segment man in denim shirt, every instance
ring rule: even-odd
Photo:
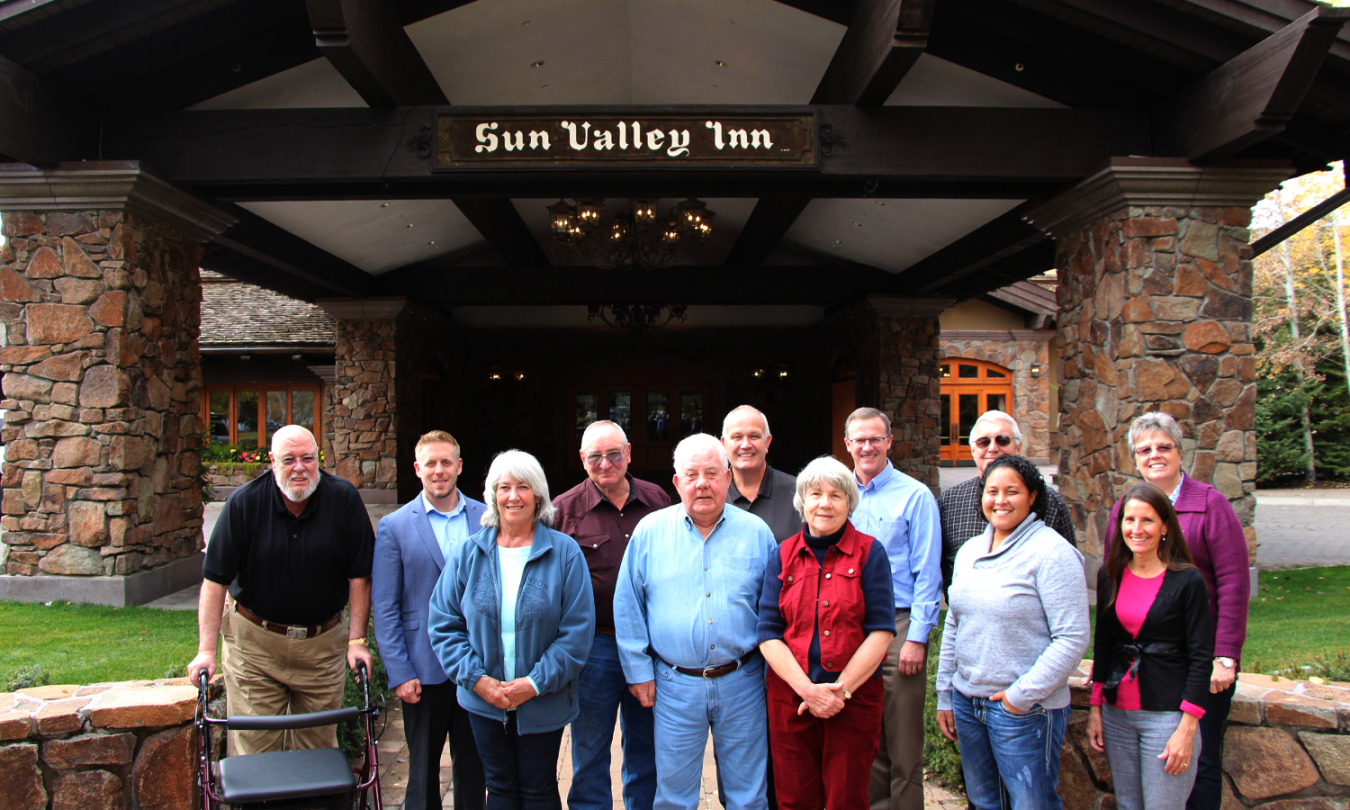
[[[873,767],[868,793],[873,810],[921,810],[923,803],[922,753],[924,732],[923,707],[926,688],[926,657],[928,636],[937,622],[942,581],[941,572],[942,540],[937,503],[929,487],[895,469],[888,456],[893,440],[889,416],[874,408],[859,408],[845,420],[845,441],[853,460],[860,501],[851,518],[856,529],[879,540],[886,549],[891,564],[896,613],[896,634],[882,666],[885,690],[881,747]]]
[[[766,806],[767,726],[764,661],[757,651],[757,614],[766,563],[777,547],[771,530],[760,518],[725,503],[730,476],[725,450],[717,439],[701,433],[682,440],[675,452],[675,484],[682,502],[652,514],[638,523],[624,557],[615,594],[614,611],[620,660],[631,692],[646,706],[654,706],[657,774],[656,810],[692,810],[699,806],[701,763],[710,726],[718,752],[726,804],[732,810],[763,810]]]

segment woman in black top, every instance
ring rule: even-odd
[[[1108,556],[1098,576],[1098,608],[1088,736],[1093,747],[1108,754],[1119,810],[1163,810],[1184,808],[1193,785],[1201,743],[1195,735],[1208,693],[1214,640],[1204,579],[1194,565],[1170,499],[1153,484],[1139,483],[1127,490]]]

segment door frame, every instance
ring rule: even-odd
[[[991,395],[1006,397],[1006,407],[999,409],[1014,415],[1015,402],[1012,370],[991,362],[961,357],[949,357],[940,360],[941,401],[946,400],[945,417],[949,428],[941,434],[940,467],[976,466],[968,442],[970,426],[959,424],[960,395],[977,395],[977,416],[990,409],[987,398]],[[975,377],[960,377],[959,365],[977,369]]]

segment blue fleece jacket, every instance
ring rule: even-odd
[[[558,729],[575,719],[578,712],[576,681],[587,659],[594,637],[595,615],[590,575],[580,547],[569,536],[538,524],[516,604],[516,674],[531,677],[541,693],[516,709],[519,734],[538,733]],[[500,609],[502,592],[496,528],[484,528],[457,546],[444,569],[431,598],[429,632],[432,647],[450,679],[458,685],[457,694],[460,705],[479,716],[505,721],[506,712],[488,703],[472,690],[483,675],[502,680],[504,667]]]

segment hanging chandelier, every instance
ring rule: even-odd
[[[605,200],[597,198],[577,198],[574,205],[564,200],[547,207],[551,218],[551,230],[557,243],[569,246],[584,261],[602,269],[610,269],[622,266],[656,268],[671,266],[683,249],[700,246],[712,235],[712,221],[715,215],[702,200],[690,198],[671,208],[668,217],[659,218],[657,214],[658,201],[653,199],[629,199],[628,211],[617,213],[604,223]]]

